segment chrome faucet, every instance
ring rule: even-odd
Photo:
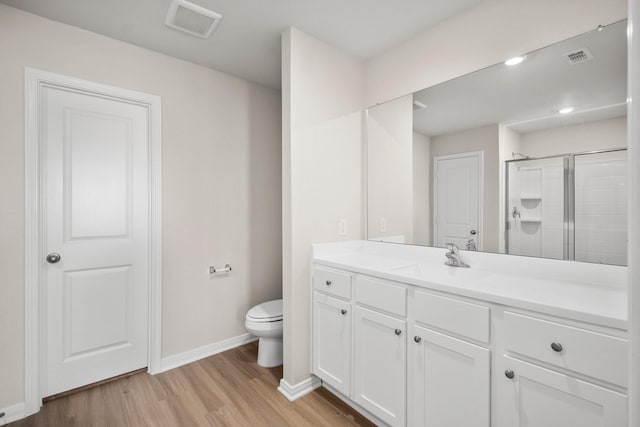
[[[465,268],[471,267],[466,263],[465,263],[459,253],[459,249],[457,245],[453,243],[447,243],[447,246],[450,252],[446,252],[445,255],[448,260],[444,264],[455,267],[467,267]]]

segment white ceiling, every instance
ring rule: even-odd
[[[593,31],[528,54],[526,60],[518,65],[509,67],[501,63],[493,66],[415,93],[414,99],[426,104],[427,108],[414,112],[414,131],[429,136],[445,134],[492,124],[503,123],[522,133],[548,128],[626,115],[627,72],[626,20],[606,27],[601,31]],[[594,55],[592,60],[574,64],[570,64],[565,54],[585,47]],[[560,116],[556,111],[567,106],[575,107],[575,112]]]
[[[222,0],[191,0],[192,2],[224,15],[222,21],[210,39],[203,40],[164,26],[165,17],[171,0],[0,0],[0,2],[48,18],[95,32],[241,77],[253,82],[274,88],[280,88],[281,76],[280,34],[291,25],[341,48],[362,59],[370,58],[407,39],[424,29],[480,2],[480,0]]]

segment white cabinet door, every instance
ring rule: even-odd
[[[354,352],[354,401],[388,424],[394,426],[405,426],[406,400],[406,322],[393,317],[360,307],[355,307]]]
[[[497,384],[498,390],[497,423],[498,427],[565,427],[569,426],[592,427],[627,427],[627,400],[625,395],[551,370],[505,356],[503,359],[505,372],[498,372]]]
[[[313,373],[340,392],[347,396],[350,394],[350,381],[351,371],[350,367],[351,357],[351,311],[350,304],[332,297],[314,291],[313,350]]]
[[[488,427],[490,423],[490,350],[419,326],[413,326],[409,340],[409,375],[410,393],[408,402],[409,426],[446,427]]]

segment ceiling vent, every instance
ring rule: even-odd
[[[415,100],[413,102],[413,111],[415,112],[426,108],[427,106],[427,105],[419,101]]]
[[[566,56],[568,59],[570,64],[575,64],[591,60],[593,57],[592,53],[586,48],[583,48],[578,50],[567,53]]]
[[[167,26],[204,39],[208,38],[213,32],[221,20],[222,15],[185,0],[173,0],[169,7],[165,22]]]

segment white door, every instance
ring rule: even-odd
[[[490,427],[490,350],[419,326],[414,326],[409,341],[409,378],[411,383],[408,409],[410,425],[419,426],[464,427]]]
[[[43,396],[48,396],[147,366],[148,341],[149,269],[149,189],[148,168],[149,120],[147,108],[135,103],[52,87],[43,86],[41,94],[40,125],[42,156],[41,174],[43,229],[43,287],[41,291],[44,303],[43,330],[45,338],[42,356],[44,364]],[[56,263],[56,253],[61,257]]]
[[[473,243],[478,250],[482,249],[481,217],[482,207],[483,169],[482,165],[483,159],[482,151],[448,156],[434,157],[434,180],[433,191],[434,213],[434,244],[439,247],[446,247],[446,243],[454,243],[463,249],[472,248]]]
[[[406,417],[406,321],[357,306],[355,310],[354,347],[354,401],[391,426],[404,426]]]
[[[591,427],[627,427],[627,396],[623,394],[541,367],[505,356],[503,359],[505,372],[499,374],[497,381],[498,385],[497,426],[502,427],[566,427],[570,426]]]
[[[325,382],[346,396],[350,396],[351,356],[351,307],[348,303],[314,291],[313,352],[313,372]]]

